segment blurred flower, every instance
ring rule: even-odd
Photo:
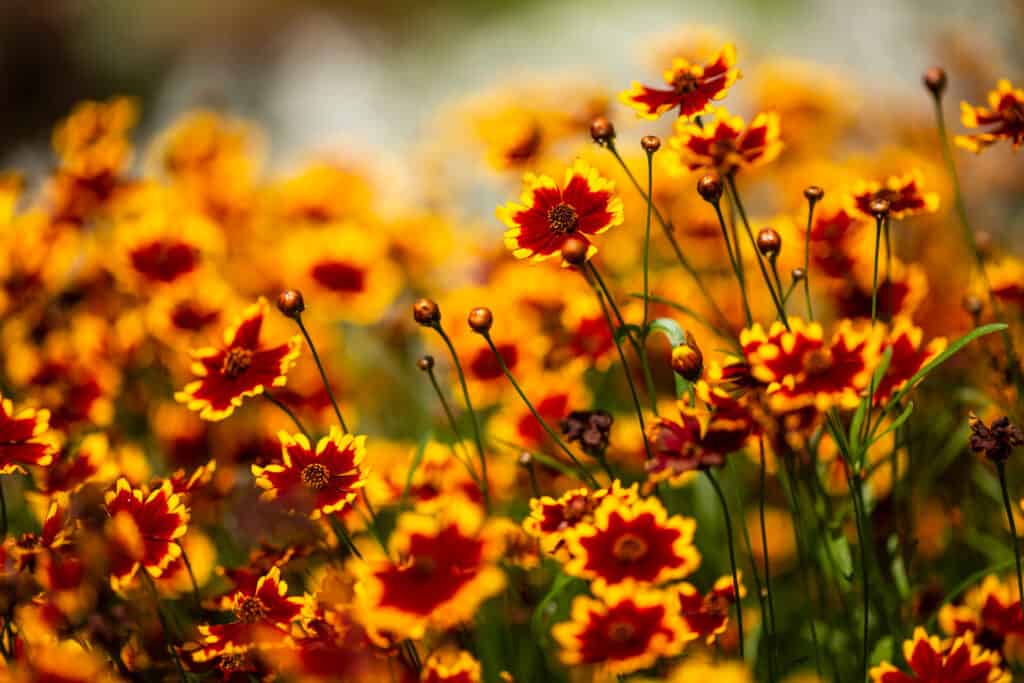
[[[477,683],[481,682],[482,672],[481,665],[470,653],[463,650],[456,651],[442,650],[432,654],[425,663],[420,679],[421,683]]]
[[[705,113],[713,101],[723,99],[731,86],[741,74],[735,67],[735,46],[730,43],[722,47],[716,56],[703,65],[692,63],[681,57],[674,58],[669,69],[664,72],[663,76],[670,89],[651,88],[633,80],[629,90],[621,93],[620,100],[635,110],[640,118],[656,119],[670,110],[678,108],[680,117],[694,117]]]
[[[49,411],[26,409],[16,412],[12,400],[3,398],[0,394],[0,474],[24,473],[26,465],[44,467],[50,465],[57,450],[57,445],[53,434],[49,433]]]
[[[974,644],[973,635],[968,633],[946,644],[935,636],[929,636],[923,628],[917,627],[914,632],[913,640],[904,641],[903,648],[904,656],[912,673],[907,675],[886,661],[870,670],[870,675],[873,683],[912,683],[916,681],[931,683],[1010,683],[1012,675],[1001,667],[999,656]]]
[[[991,91],[988,96],[988,107],[975,106],[965,102],[961,102],[961,121],[966,128],[978,128],[984,126],[994,126],[983,133],[956,136],[955,141],[958,146],[973,152],[978,152],[1001,139],[1005,139],[1013,144],[1014,149],[1019,149],[1024,140],[1024,90],[1014,88],[1008,79],[1000,79],[995,90]]]
[[[717,579],[709,592],[703,596],[691,583],[683,582],[670,587],[678,597],[681,616],[688,630],[700,638],[704,638],[707,645],[713,645],[718,636],[726,632],[729,619],[729,613],[737,601],[732,576],[728,575]],[[747,591],[740,580],[740,597],[744,597]]]
[[[171,562],[182,554],[177,542],[186,532],[190,514],[179,496],[173,493],[169,482],[165,482],[161,487],[147,494],[145,490],[132,487],[126,479],[120,478],[113,489],[105,494],[105,507],[109,519],[106,530],[110,545],[110,583],[116,591],[133,578],[140,567],[153,576],[159,577]]]
[[[674,153],[668,157],[674,162],[669,171],[677,176],[696,171],[715,172],[725,176],[743,169],[770,162],[778,156],[784,144],[780,140],[778,115],[773,112],[758,114],[748,127],[740,116],[731,116],[723,106],[710,109],[714,116],[714,121],[702,127],[681,118],[676,121],[670,146]]]
[[[939,193],[924,191],[923,173],[916,169],[902,176],[893,176],[887,179],[884,185],[879,181],[869,181],[861,180],[855,183],[850,193],[851,208],[859,212],[864,216],[874,219],[874,213],[871,208],[872,201],[883,199],[889,202],[889,217],[900,219],[917,214],[937,212],[939,204]]]

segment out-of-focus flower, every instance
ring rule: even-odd
[[[921,329],[913,325],[909,318],[900,316],[890,325],[880,351],[882,353],[891,348],[892,354],[889,366],[885,374],[874,391],[874,405],[882,405],[897,391],[903,389],[908,381],[929,362],[939,355],[947,347],[947,339],[940,337],[931,340],[926,344],[922,344],[923,334]]]
[[[53,147],[61,161],[62,169],[76,177],[88,179],[116,176],[130,163],[132,148],[127,136],[138,120],[138,105],[132,98],[117,97],[105,102],[86,101],[77,105],[70,115],[56,127],[53,136]]]
[[[727,630],[730,611],[738,600],[731,575],[717,579],[712,588],[706,595],[702,595],[692,584],[685,582],[674,585],[669,589],[678,596],[681,617],[689,631],[704,639],[708,645],[712,645],[718,637]],[[740,580],[740,597],[745,596],[747,591]]]
[[[571,168],[566,170],[564,182],[560,187],[551,176],[528,174],[524,176],[524,190],[519,203],[511,202],[496,209],[497,217],[510,228],[505,233],[505,243],[516,258],[530,258],[534,261],[542,261],[552,257],[560,257],[563,245],[570,236],[575,236],[589,243],[587,259],[598,251],[589,238],[623,222],[623,201],[614,195],[615,187],[613,182],[601,177],[598,171],[581,160],[577,160]]]
[[[480,663],[469,653],[463,650],[455,651],[443,650],[431,654],[425,663],[420,679],[421,683],[479,683],[482,675],[482,669]]]
[[[917,627],[914,632],[913,639],[905,641],[903,645],[904,656],[912,672],[908,675],[887,662],[871,669],[870,674],[873,683],[997,683],[1010,683],[1013,676],[1002,668],[999,656],[975,644],[970,632],[947,643],[934,636],[929,636],[923,628]]]
[[[677,176],[693,172],[716,172],[724,176],[748,168],[767,163],[778,157],[783,145],[780,138],[779,117],[775,112],[759,113],[748,127],[740,116],[732,116],[723,106],[711,109],[715,120],[703,127],[681,118],[676,121],[670,144],[673,153],[667,157],[671,160],[670,172]]]
[[[664,72],[663,77],[669,89],[661,89],[645,86],[634,80],[629,90],[621,93],[620,100],[635,110],[640,118],[656,119],[666,112],[679,108],[679,117],[694,117],[705,113],[713,101],[722,99],[741,73],[735,67],[736,57],[734,44],[727,44],[706,64],[694,64],[681,57],[674,58],[669,69]]]
[[[863,216],[874,218],[874,213],[871,208],[872,202],[879,199],[883,199],[889,202],[889,217],[900,219],[923,213],[934,213],[939,208],[939,193],[925,191],[923,175],[920,170],[915,169],[902,176],[892,176],[883,183],[875,180],[861,180],[855,183],[850,193],[851,209],[858,211]]]
[[[967,102],[961,102],[961,121],[965,127],[972,128],[992,126],[982,133],[956,136],[955,141],[958,146],[977,153],[1001,139],[1011,142],[1015,150],[1019,149],[1024,140],[1024,90],[1013,87],[1009,79],[1000,79],[995,89],[988,94],[988,107],[971,105]]]
[[[961,636],[968,632],[974,633],[976,637],[986,642],[1001,643],[1001,652],[1008,660],[1019,663],[1024,660],[1024,626],[1016,578],[1001,580],[996,574],[984,577],[980,584],[969,589],[959,605],[944,604],[939,613],[938,622],[943,631],[950,636]]]
[[[49,411],[45,410],[23,409],[16,412],[12,400],[3,398],[0,394],[0,475],[18,472],[25,472],[25,467],[30,466],[44,467],[50,465],[57,450],[56,436],[49,432]]]
[[[266,299],[260,298],[257,303],[247,308],[234,324],[226,329],[223,336],[223,347],[205,347],[190,352],[193,358],[192,373],[200,377],[175,394],[176,400],[199,412],[203,419],[215,421],[228,417],[247,397],[259,395],[269,388],[283,386],[286,382],[286,375],[298,356],[302,338],[296,335],[283,344],[266,348],[261,342],[260,334],[267,308]]]

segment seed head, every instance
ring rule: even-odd
[[[933,66],[926,70],[922,79],[925,86],[935,97],[941,97],[947,85],[947,76],[945,71],[941,67]]]
[[[416,322],[423,326],[432,326],[438,324],[441,319],[440,309],[435,301],[425,298],[419,298],[413,305],[413,315]]]
[[[300,291],[293,289],[289,289],[281,292],[277,299],[277,306],[281,313],[290,318],[297,319],[305,309],[303,297]]]
[[[606,145],[614,140],[616,134],[615,129],[611,121],[607,118],[603,116],[598,116],[591,122],[590,133],[593,140],[600,145]]]
[[[712,204],[717,204],[722,196],[724,188],[721,178],[718,174],[712,173],[704,175],[698,182],[697,187],[698,192],[704,200]]]
[[[490,309],[485,307],[478,307],[471,310],[468,316],[468,324],[473,331],[483,335],[487,335],[493,324],[493,315]]]
[[[433,369],[435,364],[435,360],[434,357],[428,354],[420,358],[417,362],[417,367],[422,371],[427,372]]]
[[[810,185],[804,189],[804,197],[810,202],[816,202],[821,200],[824,196],[824,191],[821,187],[814,185]]]
[[[757,246],[760,252],[767,257],[772,258],[778,254],[782,245],[782,240],[780,234],[774,229],[770,227],[765,227],[760,230],[757,236]]]
[[[878,198],[871,201],[869,208],[875,218],[880,220],[888,217],[890,210],[890,202],[886,199]]]
[[[992,462],[998,464],[1005,463],[1014,449],[1019,446],[1024,445],[1024,433],[1005,416],[996,419],[988,426],[979,418],[972,413],[969,418],[970,430],[969,444],[972,450],[977,453],[982,454]]]
[[[794,282],[798,282],[802,280],[806,277],[806,271],[801,267],[795,267],[791,272],[791,276]]]
[[[649,154],[653,154],[661,147],[661,141],[658,136],[650,135],[646,135],[641,140],[641,147]]]

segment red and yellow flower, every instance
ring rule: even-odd
[[[118,175],[131,161],[132,148],[128,135],[138,120],[138,106],[135,100],[125,97],[116,97],[106,102],[86,101],[77,105],[68,117],[55,128],[52,141],[54,149],[61,161],[62,170],[78,178],[91,179]]]
[[[779,116],[773,112],[759,113],[748,127],[740,116],[732,116],[724,107],[711,108],[715,120],[703,127],[681,118],[676,121],[670,146],[674,153],[670,158],[669,171],[675,175],[682,175],[693,171],[717,172],[724,176],[748,168],[767,163],[777,158],[783,147],[780,137]]]
[[[517,259],[530,258],[535,262],[561,256],[562,246],[571,235],[581,238],[589,244],[587,259],[598,251],[589,238],[623,222],[623,201],[614,195],[615,185],[582,160],[578,160],[566,172],[563,184],[559,186],[550,176],[527,173],[524,178],[524,190],[519,203],[511,202],[496,209],[497,217],[510,228],[504,234],[505,244]]]
[[[280,432],[278,436],[282,447],[281,462],[264,466],[252,465],[252,472],[259,487],[264,489],[263,499],[280,501],[291,511],[307,515],[314,519],[340,512],[350,505],[365,482],[365,474],[361,467],[365,454],[365,436],[342,435],[336,427],[332,427],[328,435],[320,439],[314,449],[305,435]]]
[[[1000,642],[1002,655],[1012,662],[1024,662],[1024,619],[1022,615],[1019,593],[1015,578],[1004,580],[995,575],[989,575],[978,585],[968,590],[960,604],[943,606],[939,613],[938,622],[943,631],[949,636],[961,636],[969,632],[974,633],[976,637],[985,637],[987,642]]]
[[[530,499],[530,514],[523,522],[524,529],[529,535],[541,540],[541,545],[544,552],[552,553],[559,549],[564,542],[566,533],[578,525],[592,522],[594,513],[604,499],[610,497],[622,505],[628,505],[637,499],[637,485],[624,489],[617,479],[611,487],[595,490],[584,488],[575,489],[565,493],[557,499],[547,496]]]
[[[420,679],[421,683],[480,683],[482,675],[482,669],[480,664],[470,653],[463,651],[441,650],[432,654],[424,664]]]
[[[0,475],[18,472],[24,473],[27,466],[45,467],[51,464],[57,451],[57,442],[55,436],[49,430],[49,411],[45,410],[23,409],[16,412],[12,400],[3,398],[0,394]]]
[[[133,578],[140,567],[154,577],[159,577],[172,561],[181,555],[181,549],[177,542],[187,531],[189,512],[178,495],[174,494],[169,481],[147,495],[143,489],[133,488],[126,478],[117,480],[115,488],[105,494],[106,511],[109,517],[106,531],[109,542],[109,574],[112,587],[117,590]]]
[[[893,218],[900,219],[917,214],[937,212],[939,204],[939,193],[925,191],[923,173],[916,168],[905,175],[889,177],[884,183],[874,180],[861,180],[854,184],[849,197],[852,210],[856,210],[862,215],[873,219],[874,215],[871,209],[871,203],[879,198],[889,201],[889,215]]]
[[[923,345],[923,331],[913,325],[909,318],[901,316],[893,321],[879,353],[883,353],[888,349],[893,349],[889,367],[874,391],[874,405],[882,405],[897,391],[903,389],[909,380],[928,363],[944,351],[947,345],[947,340],[940,336]]]
[[[871,669],[870,674],[873,683],[1010,683],[1013,676],[1002,668],[999,656],[975,644],[972,633],[945,642],[934,636],[929,636],[923,628],[917,627],[914,632],[913,639],[903,642],[903,654],[912,673],[904,673],[887,661]]]
[[[696,526],[695,520],[677,515],[670,517],[658,499],[651,497],[624,504],[613,498],[605,499],[594,513],[593,521],[576,525],[566,533],[567,550],[571,558],[564,566],[566,573],[593,581],[593,589],[597,592],[628,582],[640,584],[657,584],[687,576],[698,568],[702,558],[693,543]]]
[[[712,645],[719,636],[726,632],[728,627],[730,610],[738,602],[731,574],[718,579],[706,595],[702,595],[692,584],[685,581],[670,588],[678,597],[681,618],[689,631],[704,639],[708,645]],[[746,591],[740,579],[740,597],[746,596]]]
[[[639,117],[647,119],[656,119],[666,112],[679,108],[679,117],[694,117],[705,113],[713,101],[723,99],[731,86],[740,76],[739,70],[735,68],[736,52],[734,44],[727,44],[706,64],[694,64],[681,57],[676,57],[663,75],[664,80],[670,87],[666,89],[651,88],[633,80],[629,90],[621,93],[619,100],[636,111]]]
[[[561,647],[561,660],[568,665],[594,665],[613,674],[625,674],[652,666],[660,657],[670,657],[679,653],[687,641],[697,638],[697,634],[688,632],[679,615],[677,603],[663,592],[642,588],[627,582],[604,593],[599,600],[580,595],[573,600],[569,621],[557,624],[552,628],[552,635]]]
[[[205,347],[190,352],[193,358],[192,371],[199,378],[174,395],[176,400],[199,412],[203,419],[214,421],[221,420],[231,415],[236,407],[241,406],[244,398],[262,394],[267,388],[285,386],[287,373],[300,353],[301,337],[296,335],[283,344],[267,347],[261,343],[260,334],[267,308],[266,299],[260,298],[257,303],[248,307],[234,324],[226,329],[223,336],[223,345],[219,348]]]
[[[956,136],[955,142],[959,147],[975,152],[979,152],[1001,139],[1010,142],[1016,151],[1024,141],[1024,90],[1014,87],[1008,79],[1000,79],[995,90],[991,91],[988,96],[988,107],[972,105],[966,102],[961,102],[961,121],[966,128],[990,127],[985,132],[969,135]]]

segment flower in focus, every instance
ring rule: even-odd
[[[773,112],[758,114],[748,127],[740,116],[731,116],[723,106],[711,109],[714,114],[714,121],[702,127],[681,118],[676,121],[670,144],[672,150],[670,172],[677,176],[693,171],[716,172],[724,176],[743,169],[767,163],[778,157],[783,145],[780,139],[779,116]]]
[[[570,621],[557,624],[552,628],[552,635],[562,648],[561,660],[568,665],[586,664],[597,665],[614,674],[628,673],[652,666],[661,656],[673,656],[679,653],[687,641],[696,638],[697,634],[687,632],[678,614],[678,607],[663,593],[627,583],[604,593],[600,600],[578,595],[572,603]]]
[[[627,582],[642,584],[658,584],[691,574],[699,566],[701,557],[693,543],[696,523],[693,519],[675,515],[670,517],[661,503],[654,497],[637,500],[627,505],[609,497],[595,510],[593,522],[576,525],[566,535],[567,549],[572,559],[564,567],[566,573],[592,580],[596,592]]]
[[[468,652],[462,650],[456,651],[442,650],[432,654],[425,663],[420,679],[421,683],[477,683],[481,681],[482,671],[480,663]]]
[[[595,511],[606,497],[614,498],[619,504],[626,505],[635,501],[637,497],[637,487],[622,488],[617,479],[610,488],[595,491],[585,488],[576,489],[567,492],[557,499],[547,496],[530,500],[530,513],[523,523],[524,530],[530,535],[541,540],[545,552],[554,552],[560,548],[564,541],[566,532],[578,525],[591,522]]]
[[[49,411],[26,409],[16,412],[12,400],[3,398],[0,394],[0,474],[23,473],[26,466],[35,466],[44,467],[51,464],[57,449],[56,439],[49,432]]]
[[[737,599],[731,575],[719,578],[707,594],[703,596],[691,583],[683,582],[670,588],[677,593],[680,609],[680,615],[689,631],[704,639],[708,645],[713,645],[718,636],[726,632],[730,612]],[[740,576],[740,598],[747,594]]]
[[[260,334],[267,308],[267,302],[261,297],[256,304],[249,306],[234,324],[225,330],[222,348],[205,347],[190,352],[193,358],[192,373],[201,378],[189,383],[182,391],[175,393],[175,400],[188,405],[189,409],[198,411],[203,419],[217,421],[228,417],[242,402],[244,398],[261,394],[268,388],[283,386],[286,382],[286,374],[299,354],[301,339],[297,334],[284,344],[266,348],[260,341]]]
[[[360,466],[365,456],[365,436],[342,435],[336,427],[332,427],[328,435],[320,439],[314,451],[306,435],[279,432],[282,449],[281,462],[263,466],[253,465],[252,472],[259,487],[265,490],[263,498],[280,501],[291,511],[298,511],[315,519],[324,514],[333,514],[343,510],[355,499],[357,492],[365,483],[365,475]]]
[[[939,195],[935,192],[924,192],[923,174],[916,169],[902,176],[892,176],[883,183],[873,180],[869,181],[861,180],[855,183],[850,194],[851,208],[868,217],[874,217],[871,207],[872,202],[878,199],[883,199],[889,201],[889,215],[893,218],[900,219],[913,215],[924,213],[934,213],[939,207]]]
[[[177,542],[186,532],[189,519],[189,512],[178,495],[173,493],[169,482],[148,494],[142,489],[133,488],[125,477],[117,481],[115,488],[105,494],[106,511],[110,519],[107,524],[107,535],[110,542],[110,581],[115,590],[133,578],[140,567],[155,577],[159,577],[172,561],[181,555],[181,549]]]
[[[972,634],[968,633],[949,642],[944,642],[933,636],[929,636],[923,628],[917,627],[914,632],[913,639],[903,642],[903,654],[912,673],[906,674],[887,662],[871,669],[870,674],[873,683],[1010,683],[1012,675],[1001,667],[998,655],[975,645]]]
[[[561,188],[550,176],[527,173],[524,178],[524,190],[519,203],[510,202],[497,208],[496,213],[499,219],[509,227],[504,236],[506,245],[517,259],[530,257],[534,262],[561,255],[562,246],[569,237],[574,235],[589,243],[587,258],[591,258],[598,249],[587,239],[623,222],[623,201],[614,195],[614,182],[601,177],[597,171],[581,160],[577,160],[566,172]]]
[[[671,67],[662,74],[670,89],[659,89],[645,86],[636,81],[632,82],[630,89],[620,94],[620,100],[635,110],[640,118],[656,119],[668,111],[678,108],[680,117],[694,117],[706,112],[712,101],[724,98],[729,88],[741,74],[735,67],[736,57],[734,44],[726,44],[707,65],[693,64],[680,57],[673,58]]]
[[[979,152],[1002,138],[1013,144],[1014,149],[1019,149],[1024,140],[1024,90],[1014,88],[1008,79],[1000,79],[995,90],[988,94],[988,107],[972,105],[966,102],[961,102],[961,121],[965,127],[974,128],[985,126],[993,126],[984,132],[976,134],[956,136],[955,141],[958,146],[973,152]]]

